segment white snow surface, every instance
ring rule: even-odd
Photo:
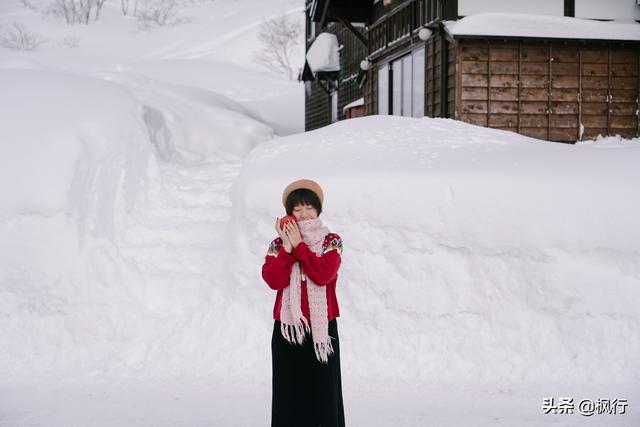
[[[0,253],[3,261],[0,273],[0,306],[7,317],[2,326],[0,360],[4,374],[22,375],[64,370],[71,372],[109,372],[122,365],[128,369],[153,365],[156,357],[180,369],[182,356],[176,351],[149,357],[157,341],[166,341],[175,329],[181,331],[174,339],[183,340],[190,334],[180,327],[180,314],[206,301],[213,292],[206,268],[211,268],[211,261],[201,264],[200,259],[214,259],[228,216],[228,199],[214,190],[227,188],[229,179],[237,173],[237,140],[254,140],[266,136],[254,133],[254,120],[221,108],[212,115],[222,123],[235,120],[235,134],[224,135],[214,119],[209,125],[212,155],[194,157],[191,151],[182,149],[179,142],[188,141],[189,132],[198,130],[197,114],[205,107],[191,98],[194,117],[190,117],[192,127],[182,134],[172,132],[163,113],[145,104],[120,85],[98,79],[55,72],[0,70],[0,91],[4,94],[0,108],[4,121],[1,161],[2,203],[0,213]],[[177,313],[176,324],[163,319]],[[161,99],[161,88],[153,94]],[[216,140],[231,135],[233,139]]]
[[[287,183],[302,177],[318,180],[326,194],[321,219],[344,239],[344,250],[338,285],[343,386],[348,424],[372,426],[473,425],[637,425],[640,421],[635,407],[640,383],[640,227],[637,220],[640,141],[608,138],[571,145],[551,143],[444,119],[416,119],[382,116],[347,120],[316,131],[277,137],[303,128],[303,86],[252,67],[247,51],[260,20],[280,10],[297,13],[298,2],[237,0],[194,3],[182,10],[182,23],[142,31],[132,19],[119,17],[117,2],[107,2],[100,23],[71,27],[9,1],[0,4],[0,23],[20,21],[49,40],[33,52],[0,50],[0,425],[14,426],[162,426],[185,425],[254,426],[268,422],[270,406],[270,343],[274,294],[261,279],[260,270],[277,216],[282,216],[281,191]],[[543,415],[542,397],[567,395],[576,398],[628,398],[631,406],[626,416]],[[61,42],[77,36],[76,48]]]
[[[258,425],[268,418],[271,315],[274,294],[260,278],[260,269],[269,241],[275,236],[273,221],[284,212],[279,200],[283,186],[300,176],[316,179],[327,194],[321,219],[343,238],[345,249],[338,284],[343,381],[349,419],[357,425],[424,425],[431,422],[447,425],[544,425],[551,419],[540,412],[541,398],[549,395],[591,398],[605,394],[634,400],[638,398],[639,267],[636,187],[640,141],[613,138],[574,145],[555,144],[444,119],[418,119],[376,116],[344,121],[316,131],[262,142],[245,157],[187,163],[153,156],[147,196],[140,196],[130,211],[116,211],[116,236],[104,238],[89,229],[81,232],[67,217],[16,214],[2,225],[2,259],[9,259],[2,287],[3,313],[7,313],[0,355],[7,383],[0,396],[13,411],[7,419],[46,425],[67,425],[69,420],[101,419],[97,425],[173,425],[185,419],[212,425]],[[82,414],[56,401],[61,391],[86,406]],[[624,425],[638,416],[632,413],[628,417],[608,418],[608,425]],[[56,238],[30,261],[43,242],[41,230]],[[72,379],[82,373],[96,377],[90,382],[57,379],[61,374]],[[38,378],[44,385],[32,392],[27,378]],[[462,403],[468,410],[448,413]],[[61,231],[70,235],[60,244]],[[103,194],[98,187],[89,196]]]
[[[331,72],[340,70],[339,53],[338,49],[339,45],[336,35],[325,32],[318,34],[308,50],[306,56],[307,61],[312,72]]]
[[[457,21],[447,21],[446,26],[449,32],[455,36],[494,36],[517,37],[552,38],[596,40],[640,40],[640,26],[634,21],[600,21],[587,19],[518,13],[509,13],[489,12],[469,15]]]
[[[233,298],[226,301],[218,295],[223,291],[220,258],[230,213],[228,190],[239,169],[241,158],[261,141],[304,129],[304,87],[258,67],[251,58],[258,48],[257,29],[261,22],[280,12],[296,14],[302,20],[301,5],[289,0],[182,3],[178,21],[163,28],[143,29],[134,18],[121,16],[119,2],[108,1],[97,24],[68,26],[60,19],[24,7],[18,0],[0,2],[0,25],[4,28],[16,21],[45,40],[35,51],[18,51],[0,47],[0,284],[0,378],[0,425],[71,425],[77,420],[77,412],[51,421],[52,396],[23,411],[18,406],[27,401],[18,391],[20,382],[31,395],[35,387],[58,387],[64,378],[73,379],[75,388],[91,384],[95,374],[111,384],[118,379],[181,377],[232,379],[236,376],[218,358],[225,347],[241,347],[244,340],[235,329],[218,329],[219,319],[238,311]],[[241,329],[259,320],[248,316],[235,324]],[[201,367],[189,355],[202,354]],[[10,405],[6,393],[18,400]],[[304,59],[300,50],[296,62]],[[34,0],[31,5],[45,6]]]
[[[415,119],[375,116],[344,121],[326,128],[263,143],[250,153],[234,186],[233,203],[237,252],[251,252],[253,256],[232,261],[239,282],[251,283],[251,265],[257,264],[273,234],[273,220],[282,210],[278,203],[280,191],[292,178],[306,177],[320,181],[326,195],[322,217],[343,239],[345,248],[338,287],[346,339],[345,359],[351,374],[388,380],[443,381],[487,381],[498,378],[505,381],[639,382],[640,316],[636,307],[640,300],[640,226],[635,218],[640,202],[635,196],[640,148],[636,142],[612,146],[604,144],[555,144],[444,119]],[[263,297],[247,291],[258,307]],[[270,168],[270,174],[263,174],[273,164],[287,164],[287,168]]]
[[[179,0],[178,15],[166,26],[146,28],[132,16],[122,16],[119,0],[106,1],[99,21],[86,25],[65,25],[63,20],[44,13],[50,2],[46,0],[29,0],[38,10],[26,9],[19,0],[5,0],[0,3],[0,29],[17,22],[44,40],[43,44],[31,52],[16,51],[0,47],[0,68],[33,69],[48,69],[106,78],[115,73],[122,84],[127,77],[132,77],[134,85],[143,89],[146,84],[171,83],[211,92],[231,99],[269,126],[278,136],[304,131],[304,87],[296,81],[290,81],[259,66],[254,59],[255,53],[264,48],[258,39],[259,27],[261,23],[279,13],[289,14],[301,24],[305,21],[302,7],[297,0],[273,0],[258,2],[253,0],[197,1]],[[302,36],[291,60],[294,64],[304,64],[304,43]]]

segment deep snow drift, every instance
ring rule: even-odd
[[[142,88],[155,82],[178,84],[228,97],[242,106],[275,130],[279,136],[304,131],[304,88],[296,81],[290,81],[259,66],[254,59],[255,54],[264,48],[258,37],[258,30],[262,22],[282,12],[301,25],[304,21],[303,6],[296,0],[273,0],[256,2],[252,0],[178,1],[178,13],[166,26],[146,28],[132,16],[123,17],[120,8],[120,1],[106,1],[99,21],[88,25],[65,25],[63,20],[25,7],[20,0],[3,0],[0,4],[0,31],[16,22],[45,42],[33,51],[24,52],[0,47],[0,68],[33,69],[49,69],[107,78],[117,73],[119,82],[123,83],[127,80]],[[304,46],[302,37],[291,53],[292,66],[301,67],[304,63]],[[44,11],[50,0],[29,0],[29,3]]]
[[[70,374],[104,373],[126,377],[137,369],[143,378],[181,373],[190,354],[201,353],[203,368],[199,374],[192,365],[192,376],[227,372],[206,349],[234,345],[233,331],[214,331],[217,320],[234,306],[217,297],[220,265],[215,261],[222,251],[229,215],[228,189],[239,170],[241,158],[261,141],[303,129],[303,86],[258,68],[251,57],[260,48],[256,31],[262,21],[280,12],[303,19],[300,4],[287,0],[257,3],[240,0],[231,2],[185,3],[175,24],[144,30],[133,17],[122,17],[117,2],[106,3],[99,23],[69,26],[54,17],[26,8],[18,0],[0,4],[0,26],[17,21],[46,40],[35,51],[25,52],[0,48],[1,171],[0,238],[0,306],[7,320],[0,329],[2,374],[23,376],[65,371]],[[303,52],[298,52],[297,63],[303,63]]]
[[[269,412],[271,310],[275,295],[259,277],[275,217],[282,215],[281,191],[288,182],[305,176],[319,181],[327,197],[321,219],[343,238],[345,247],[338,285],[345,407],[350,425],[384,426],[451,425],[638,424],[638,415],[559,418],[541,415],[542,397],[628,398],[632,409],[639,398],[640,267],[637,186],[640,142],[608,139],[571,146],[545,142],[448,120],[370,117],[345,121],[314,132],[273,139],[302,129],[303,86],[252,68],[250,61],[257,24],[275,11],[299,13],[299,2],[237,0],[195,4],[184,12],[192,21],[151,31],[136,30],[135,22],[118,17],[117,4],[108,2],[99,25],[69,27],[23,8],[18,1],[0,5],[2,23],[19,20],[50,40],[35,52],[0,51],[0,379],[0,425],[192,425],[253,426],[265,423]]]
[[[388,380],[425,381],[557,381],[575,383],[640,381],[640,285],[640,227],[635,214],[640,211],[636,185],[640,176],[640,146],[635,142],[567,145],[551,143],[444,119],[415,119],[374,116],[337,123],[323,129],[263,143],[250,153],[234,186],[233,201],[237,255],[249,251],[254,257],[232,256],[238,285],[247,283],[246,296],[267,315],[269,305],[262,301],[272,293],[265,285],[260,295],[253,288],[259,285],[252,268],[259,263],[273,234],[273,220],[283,212],[279,202],[282,189],[293,178],[308,177],[321,183],[326,194],[322,217],[343,239],[345,248],[338,287],[343,316],[344,358],[349,375]]]
[[[2,225],[3,260],[21,243],[24,248],[5,269],[1,299],[8,321],[3,323],[2,363],[11,388],[0,393],[8,408],[36,408],[31,417],[8,413],[7,419],[38,424],[47,419],[57,426],[72,420],[102,420],[96,425],[173,425],[180,420],[215,425],[257,425],[268,417],[270,320],[274,294],[260,279],[260,267],[273,232],[273,217],[282,215],[280,196],[283,185],[303,175],[318,180],[326,192],[323,221],[343,237],[345,248],[338,287],[345,401],[355,425],[488,425],[498,420],[508,425],[543,425],[549,422],[587,422],[585,417],[551,418],[540,411],[543,396],[563,396],[637,399],[638,369],[638,228],[632,216],[639,209],[634,194],[640,148],[637,143],[613,138],[574,146],[555,144],[448,120],[368,117],[346,121],[309,133],[262,142],[242,161],[233,155],[203,162],[168,160],[151,149],[148,194],[137,198],[131,209],[114,209],[114,238],[101,238],[67,220],[63,229],[52,216],[17,213]],[[67,245],[51,245],[41,257],[26,263],[27,253],[41,246],[43,237],[26,232],[47,227],[55,240],[71,229]],[[89,408],[80,414],[54,397],[58,389]],[[607,425],[624,425],[636,415],[607,417]],[[47,385],[31,392],[28,378],[39,378]],[[87,373],[99,375],[89,383],[71,380]],[[87,196],[97,198],[104,191],[90,186]],[[47,262],[50,251],[68,263]],[[116,201],[127,193],[116,184]],[[33,394],[31,406],[17,397]],[[143,409],[153,402],[164,410]],[[116,164],[127,155],[111,155]],[[128,386],[130,377],[143,381]],[[462,404],[463,412],[449,412]],[[117,412],[104,409],[117,404]],[[603,418],[590,418],[594,426]]]
[[[201,96],[199,92],[178,87],[161,87],[147,95],[101,79],[47,71],[0,70],[2,130],[0,236],[0,306],[5,317],[0,332],[0,362],[3,376],[20,376],[65,371],[69,374],[110,373],[125,375],[139,368],[145,377],[182,371],[194,348],[198,348],[212,372],[224,373],[226,369],[208,358],[216,355],[204,351],[216,336],[212,326],[224,310],[215,276],[222,238],[228,221],[228,189],[237,173],[240,157],[260,141],[273,137],[271,128],[232,109],[231,101]],[[172,109],[183,115],[167,116]]]

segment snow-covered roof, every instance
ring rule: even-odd
[[[448,32],[455,36],[493,36],[547,38],[602,40],[640,40],[640,25],[634,21],[627,22],[615,21],[599,21],[587,19],[515,13],[482,13],[467,16],[457,21],[446,21],[446,27]]]
[[[327,33],[326,32],[318,35],[315,40],[309,48],[307,52],[306,57],[309,66],[313,73],[322,72],[331,72],[340,70],[339,55],[339,44],[335,34]]]
[[[348,104],[343,107],[343,111],[344,113],[347,109],[359,106],[363,106],[364,104],[364,97],[362,97]]]

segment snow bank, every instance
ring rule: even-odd
[[[226,153],[238,156],[244,156],[260,142],[274,137],[274,129],[263,122],[261,117],[237,102],[217,92],[192,86],[164,82],[141,74],[121,70],[117,72],[103,72],[95,73],[98,77],[121,84],[134,94],[139,101],[144,104],[144,118],[150,130],[150,135],[156,144],[171,145],[183,155],[192,158],[216,157],[222,153]]]
[[[275,135],[301,131],[304,127],[304,86],[259,69],[253,61],[259,24],[279,12],[294,14],[302,8],[295,0],[183,3],[176,24],[143,31],[135,19],[123,17],[118,3],[106,2],[98,24],[68,26],[63,19],[26,8],[18,1],[0,2],[0,25],[17,21],[47,40],[32,53],[0,48],[0,178],[0,314],[4,320],[0,326],[0,377],[42,375],[100,374],[145,377],[180,375],[187,377],[247,378],[257,341],[249,341],[238,331],[249,330],[257,318],[229,285],[222,259],[227,238],[230,202],[227,191],[238,172],[241,158],[262,141]],[[245,349],[249,359],[239,358],[234,370],[219,362]],[[299,63],[304,56],[302,43],[292,59]]]
[[[0,26],[18,22],[30,30],[45,37],[47,41],[32,53],[0,48],[0,68],[42,68],[76,72],[80,74],[128,72],[141,73],[156,80],[216,92],[242,105],[255,118],[266,123],[280,135],[304,131],[304,85],[265,69],[255,62],[254,55],[264,47],[258,38],[260,23],[280,13],[286,14],[302,26],[305,18],[298,0],[272,0],[261,2],[250,0],[236,0],[232,2],[180,2],[176,9],[178,21],[165,26],[144,30],[136,19],[123,16],[118,2],[105,2],[99,22],[88,25],[66,25],[63,18],[55,18],[24,7],[21,2],[12,0],[0,3]],[[304,37],[301,32],[299,43],[291,52],[291,64],[304,64]],[[45,7],[47,2],[30,2]]]
[[[51,217],[60,214],[73,216],[86,231],[98,235],[113,236],[113,220],[118,198],[122,196],[126,208],[130,210],[147,180],[151,147],[147,142],[145,125],[139,118],[139,106],[135,99],[120,86],[99,80],[44,71],[20,70],[1,70],[0,91],[3,95],[0,105],[0,115],[3,120],[2,156],[0,156],[0,192],[3,202],[0,208],[0,218],[5,221],[16,215]],[[101,192],[100,197],[95,194],[97,190]]]
[[[234,299],[221,298],[221,265],[217,263],[228,220],[228,199],[223,195],[237,173],[238,157],[272,134],[272,129],[243,114],[240,106],[211,92],[161,83],[123,73],[96,78],[60,72],[0,69],[0,114],[2,118],[0,154],[0,314],[4,319],[0,328],[0,377],[25,376],[49,373],[127,375],[137,372],[140,376],[170,375],[185,371],[196,376],[204,372],[222,377],[227,367],[214,362],[228,353],[227,346],[234,344],[235,329],[217,328],[226,310],[236,311]],[[234,322],[241,326],[247,319]]]
[[[640,27],[634,22],[606,22],[588,19],[516,13],[480,13],[467,16],[457,21],[449,21],[445,24],[449,32],[455,36],[494,36],[517,37],[553,38],[596,40],[640,40]]]
[[[269,381],[271,314],[274,295],[260,279],[260,267],[273,231],[274,217],[281,215],[280,193],[285,184],[302,176],[317,179],[326,190],[324,221],[345,240],[344,263],[339,280],[345,385],[354,379],[421,382],[502,380],[627,381],[638,384],[638,238],[636,189],[638,144],[612,140],[570,146],[541,142],[510,133],[444,120],[371,117],[342,122],[317,131],[262,143],[273,134],[302,130],[304,113],[303,86],[247,68],[258,23],[283,5],[288,11],[301,7],[288,0],[260,3],[245,0],[196,5],[192,23],[136,33],[135,22],[121,18],[117,4],[107,2],[100,24],[74,27],[25,9],[19,2],[3,4],[3,22],[20,21],[50,41],[32,53],[2,51],[0,78],[0,175],[0,377],[96,373],[127,377],[181,376],[229,381]],[[243,155],[252,150],[229,199],[229,188],[239,172]],[[240,5],[255,12],[249,23]]]
[[[124,263],[113,265],[119,254],[113,243],[122,233],[123,220],[143,199],[150,182],[158,176],[152,150],[138,102],[125,90],[116,84],[90,78],[45,71],[0,70],[0,115],[2,119],[2,141],[0,145],[0,260],[0,311],[4,319],[0,331],[0,364],[3,374],[47,369],[65,363],[76,367],[103,363],[104,352],[100,342],[113,324],[126,321],[128,316],[118,316],[137,304],[126,300],[115,306],[107,306],[116,294],[126,292],[119,278]],[[81,348],[98,343],[93,359],[88,361]]]
[[[593,144],[567,145],[540,141],[504,131],[488,129],[446,119],[418,119],[377,116],[344,121],[312,132],[271,141],[257,147],[247,158],[233,188],[233,231],[236,254],[229,262],[248,301],[268,319],[275,295],[260,279],[260,269],[269,241],[275,237],[274,218],[284,214],[279,202],[284,185],[303,176],[319,181],[325,192],[322,220],[343,237],[345,248],[338,283],[344,373],[345,377],[419,382],[554,381],[569,383],[640,381],[640,315],[637,309],[640,298],[640,226],[635,215],[640,209],[636,185],[640,177],[638,141],[616,146]]]
[[[272,127],[278,135],[287,135],[304,131],[304,86],[299,83],[280,78],[254,70],[213,60],[197,60],[166,59],[137,61],[119,65],[117,71],[143,75],[155,80],[182,86],[189,86],[217,93],[241,105],[245,114]]]

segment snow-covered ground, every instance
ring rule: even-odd
[[[69,26],[8,0],[0,3],[0,24],[18,21],[50,40],[31,53],[0,49],[0,426],[252,426],[268,424],[270,407],[270,342],[273,293],[259,276],[275,217],[283,214],[279,195],[286,184],[303,176],[317,180],[326,191],[322,220],[343,238],[345,247],[338,285],[343,382],[347,422],[353,426],[485,426],[583,425],[632,426],[640,424],[640,266],[639,183],[640,141],[611,138],[573,145],[555,144],[448,120],[366,116],[303,134],[303,87],[259,68],[252,61],[259,21],[280,12],[302,15],[298,0],[222,0],[189,4],[181,10],[182,23],[143,31],[133,19],[120,17],[117,3],[108,3],[98,24]],[[544,397],[584,399],[628,399],[625,415],[543,414]]]
[[[43,44],[33,51],[23,52],[0,47],[0,69],[5,68],[57,70],[108,79],[114,72],[121,83],[129,82],[142,89],[151,87],[156,83],[184,85],[231,98],[260,117],[280,135],[304,131],[304,90],[298,82],[290,81],[259,67],[253,58],[263,47],[258,38],[258,28],[263,21],[277,14],[287,14],[302,25],[304,21],[303,7],[298,0],[277,0],[261,1],[245,0],[177,1],[183,3],[172,23],[162,27],[145,27],[133,16],[124,17],[120,11],[120,1],[110,0],[105,4],[99,21],[87,25],[65,25],[64,21],[24,7],[20,0],[3,0],[0,4],[0,34],[16,22],[43,40]],[[292,62],[294,66],[303,64],[304,48],[302,38],[293,52]],[[44,11],[53,0],[28,0],[29,3]]]
[[[638,318],[640,225],[635,217],[640,208],[635,186],[640,178],[638,141],[616,141],[615,137],[599,143],[553,144],[497,130],[481,128],[447,119],[415,119],[373,116],[341,122],[322,129],[261,144],[249,154],[233,187],[234,232],[240,253],[249,250],[255,256],[230,259],[238,282],[252,285],[250,266],[258,262],[265,249],[263,242],[271,236],[272,218],[279,214],[278,194],[291,176],[310,176],[322,182],[326,196],[322,215],[345,241],[341,302],[346,314],[343,323],[355,322],[343,333],[359,344],[344,352],[355,361],[366,355],[367,363],[356,364],[349,370],[361,377],[426,381],[503,381],[640,382]],[[289,166],[264,175],[264,171],[278,161]],[[257,306],[262,296],[248,291]]]

